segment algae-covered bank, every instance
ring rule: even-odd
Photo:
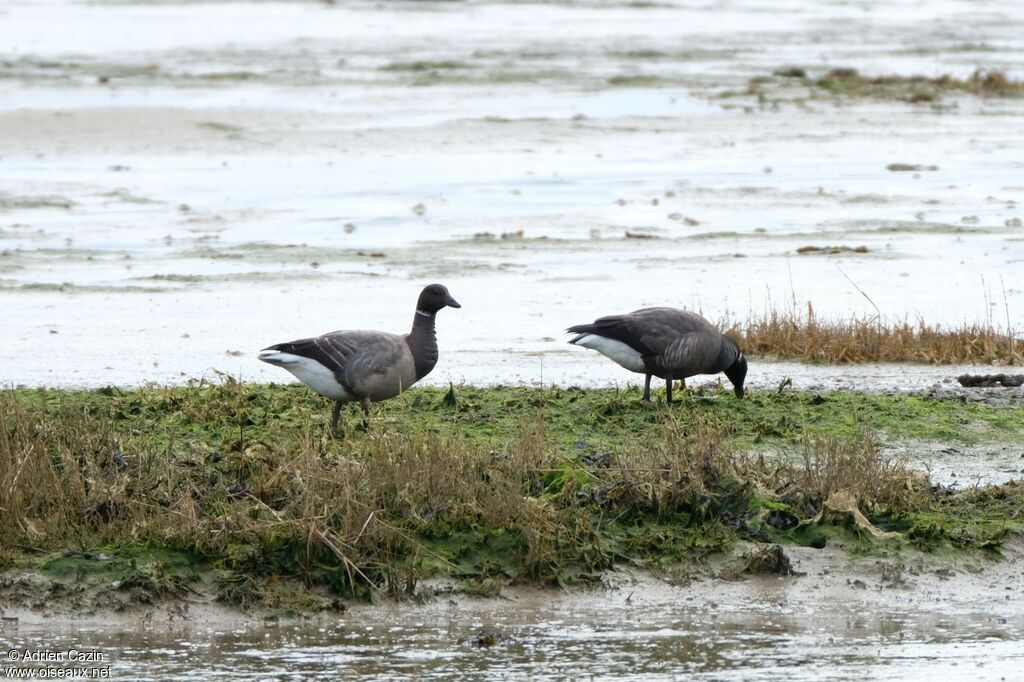
[[[943,562],[953,555],[983,565],[999,561],[1003,546],[1015,543],[1024,524],[1024,488],[1016,471],[989,485],[949,485],[930,480],[921,451],[938,460],[993,447],[1020,461],[1024,414],[1019,400],[995,402],[850,393],[752,392],[743,401],[720,389],[688,393],[681,404],[643,403],[634,389],[421,387],[374,408],[370,428],[362,430],[353,412],[335,434],[326,427],[330,409],[302,386],[245,384],[227,380],[215,385],[90,390],[11,389],[0,392],[0,532],[2,540],[0,595],[7,606],[27,612],[72,613],[202,604],[277,612],[340,610],[365,601],[431,600],[441,594],[492,595],[524,586],[585,586],[601,584],[611,571],[645,569],[674,582],[707,577],[735,580],[762,574],[797,575],[789,556],[824,551],[853,556]]]

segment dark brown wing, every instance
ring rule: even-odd
[[[704,318],[697,313],[666,307],[657,307],[637,310],[627,314],[605,316],[588,325],[579,325],[569,328],[570,332],[581,334],[597,334],[626,344],[641,354],[645,364],[651,372],[659,376],[672,376],[678,378],[719,371],[717,366],[722,346],[722,337],[719,331]]]
[[[679,378],[719,371],[716,365],[721,352],[722,338],[720,332],[703,317],[692,312],[668,308],[653,308],[637,311],[632,315],[637,326],[643,330],[642,335],[643,342],[655,352],[643,359],[657,374]]]
[[[396,364],[402,355],[403,338],[386,332],[354,330],[333,332],[316,337],[273,345],[264,350],[274,350],[309,358],[327,367],[346,390],[353,391],[356,385],[376,374],[383,374]]]
[[[638,324],[636,319],[632,317],[635,313],[620,315],[611,315],[602,317],[589,324],[575,325],[567,329],[568,332],[580,335],[569,342],[574,343],[582,336],[588,334],[594,334],[621,342],[629,346],[644,356],[657,352],[644,339],[644,329],[642,324]]]
[[[698,314],[687,311],[664,307],[656,307],[637,310],[627,314],[606,316],[599,318],[592,324],[570,327],[568,331],[574,333],[593,333],[625,343],[645,356],[659,354],[667,350],[670,344],[681,337],[695,333],[706,334],[717,334],[717,330],[706,320]]]

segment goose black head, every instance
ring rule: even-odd
[[[741,352],[732,365],[725,369],[724,372],[733,385],[735,394],[739,398],[744,398],[744,390],[743,386],[748,367],[747,360]]]
[[[461,306],[450,294],[447,288],[440,284],[431,284],[423,289],[418,299],[417,306],[417,311],[430,315],[434,315],[439,310],[445,307],[461,308]]]

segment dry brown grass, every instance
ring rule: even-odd
[[[1024,89],[1024,82],[1011,79],[1004,71],[977,69],[967,78],[961,79],[947,74],[933,78],[919,75],[911,76],[887,75],[870,77],[862,75],[852,68],[838,68],[830,71],[817,81],[820,86],[847,92],[852,90],[885,87],[927,86],[940,90],[959,90],[982,96],[988,95],[1007,96],[1020,94]]]
[[[1024,82],[1009,78],[1004,71],[976,69],[966,81],[964,89],[968,91],[980,94],[998,94],[1002,95],[1019,94],[1024,90]]]
[[[912,471],[904,458],[884,456],[868,433],[846,441],[826,436],[811,436],[805,439],[802,460],[786,468],[794,489],[802,491],[818,508],[835,493],[845,491],[866,508],[878,508],[905,512],[926,504],[920,496],[927,488],[927,477]]]
[[[865,511],[884,513],[928,505],[926,482],[909,476],[902,464],[882,458],[869,438],[804,440],[805,459],[795,462],[749,456],[728,446],[740,424],[731,408],[754,409],[753,425],[775,412],[757,412],[755,401],[723,401],[721,411],[651,411],[612,391],[497,389],[467,389],[457,404],[405,405],[406,414],[336,440],[323,428],[323,405],[294,387],[227,384],[218,386],[79,393],[22,390],[0,391],[0,543],[5,561],[80,551],[172,551],[229,573],[223,588],[235,603],[250,603],[280,576],[347,596],[409,595],[424,575],[448,574],[467,581],[531,580],[541,582],[587,581],[617,561],[684,561],[723,549],[738,538],[765,540],[765,508],[798,520],[814,516],[833,491],[848,491]],[[142,578],[155,580],[163,569],[156,563]]]
[[[322,432],[308,424],[287,447],[258,441],[221,449],[202,442],[165,442],[161,448],[148,438],[114,433],[108,420],[72,404],[42,410],[8,393],[0,393],[0,545],[32,553],[101,546],[146,546],[172,549],[217,559],[224,567],[262,574],[288,574],[334,563],[347,568],[349,590],[368,589],[396,594],[414,589],[417,560],[432,554],[416,533],[435,524],[442,529],[515,529],[523,534],[528,550],[524,561],[541,569],[555,560],[555,542],[574,537],[558,514],[550,514],[530,497],[551,459],[541,420],[524,419],[520,435],[502,452],[472,446],[459,436],[389,430],[373,431],[345,456],[325,455]],[[227,393],[243,389],[229,386],[212,389]],[[449,562],[444,556],[431,555],[436,564]]]
[[[730,453],[724,444],[725,429],[712,418],[694,421],[669,420],[663,424],[657,436],[635,444],[619,453],[614,465],[606,472],[597,472],[602,479],[604,497],[628,503],[627,506],[665,516],[671,515],[681,509],[690,509],[718,494],[723,481],[735,482],[741,477],[760,476],[764,473],[748,465],[745,455]]]
[[[818,78],[808,78],[806,73],[801,71],[781,71],[776,74],[789,78],[799,78],[801,83],[821,88],[836,94],[857,97],[873,97],[885,99],[897,99],[915,103],[935,102],[949,92],[963,92],[982,97],[1011,97],[1024,95],[1024,82],[1012,79],[1004,71],[978,69],[966,78],[958,78],[947,74],[935,78],[919,75],[906,76],[898,75],[866,76],[854,69],[841,67],[832,69]],[[757,82],[752,80],[752,89],[757,90]]]
[[[794,308],[787,311],[772,310],[744,323],[726,322],[723,326],[748,355],[799,359],[827,363],[912,362],[936,364],[992,364],[1015,365],[1021,362],[1024,343],[1016,339],[1012,330],[1001,330],[992,325],[970,324],[946,328],[919,321],[915,323],[906,320],[887,322],[876,316],[841,319],[823,319],[817,316],[812,305],[808,304],[804,310]]]
[[[632,492],[631,505],[665,515],[719,497],[757,497],[772,498],[779,494],[789,495],[795,492],[814,509],[819,509],[834,492],[845,491],[868,508],[904,511],[928,505],[921,493],[928,490],[927,476],[912,471],[904,458],[883,454],[871,433],[860,433],[845,439],[810,433],[802,439],[799,458],[767,460],[763,457],[729,451],[724,445],[725,426],[715,420],[681,421],[673,420],[664,424],[659,437],[624,452],[620,459],[621,468],[610,469],[607,485],[624,487]]]

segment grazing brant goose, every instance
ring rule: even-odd
[[[315,392],[334,401],[331,428],[337,429],[341,407],[347,402],[360,401],[362,408],[364,426],[369,424],[369,404],[396,396],[429,373],[434,367],[438,359],[435,325],[435,313],[445,307],[461,308],[459,304],[442,284],[431,284],[423,289],[418,298],[411,332],[403,335],[367,330],[337,331],[312,338],[277,344],[262,350],[257,359],[287,370]]]
[[[578,335],[568,342],[596,350],[630,371],[645,374],[644,401],[650,401],[650,385],[652,375],[666,380],[667,402],[672,403],[672,385],[674,380],[681,379],[685,388],[685,378],[696,375],[724,372],[733,385],[736,396],[742,398],[744,394],[743,384],[747,370],[747,361],[734,340],[723,334],[703,317],[693,312],[664,307],[639,309],[627,314],[601,317],[593,323],[572,326],[567,331]]]

